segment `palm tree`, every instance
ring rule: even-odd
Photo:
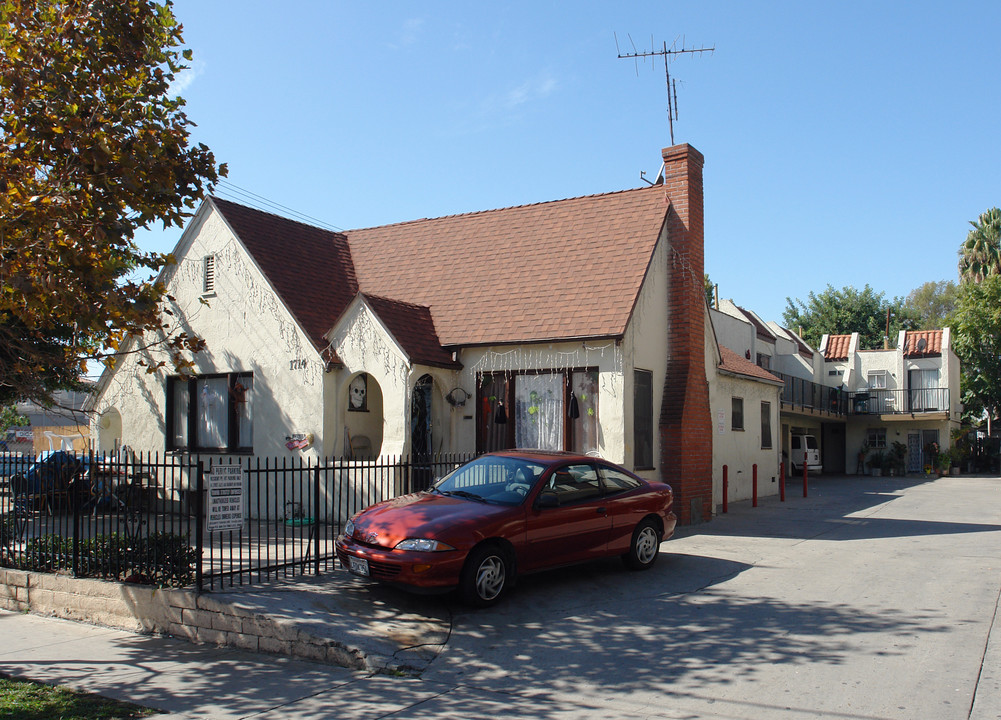
[[[995,207],[981,214],[977,221],[970,222],[973,229],[969,232],[966,240],[960,247],[959,273],[961,282],[980,282],[985,276],[1001,274],[1001,209]]]

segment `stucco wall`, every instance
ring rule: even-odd
[[[710,378],[710,398],[713,420],[713,503],[718,506],[722,501],[722,487],[723,465],[728,465],[729,501],[746,500],[752,497],[753,465],[758,465],[758,497],[778,494],[778,467],[782,443],[779,420],[779,387],[722,373],[715,373]],[[761,402],[771,402],[772,447],[766,450],[761,447]],[[744,430],[732,430],[732,397],[742,397],[744,414]]]
[[[177,264],[166,269],[163,276],[169,294],[176,299],[171,304],[179,330],[205,338],[208,349],[195,355],[195,374],[253,372],[253,453],[270,457],[316,455],[323,446],[323,404],[324,364],[311,341],[306,337],[221,217],[207,203],[186,231],[175,253]],[[120,414],[121,443],[144,451],[165,449],[165,415],[167,367],[148,374],[146,368],[168,358],[157,348],[127,354],[114,374],[106,377],[95,408],[101,413],[114,409]],[[211,253],[216,256],[215,292],[202,302],[203,258]],[[315,443],[309,449],[290,451],[285,447],[286,439],[295,433],[314,434]],[[102,428],[99,418],[92,428],[92,435],[98,437],[100,447],[109,447],[108,432],[115,428]]]

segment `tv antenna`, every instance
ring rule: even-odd
[[[664,62],[668,102],[668,111],[671,145],[674,145],[674,134],[673,123],[678,117],[676,79],[670,76],[669,64],[675,57],[686,54],[696,54],[711,53],[715,52],[715,47],[686,48],[683,37],[679,48],[677,37],[670,49],[664,41],[661,50],[637,51],[631,37],[627,36],[633,46],[633,53],[624,53],[619,50],[618,42],[616,34],[615,39],[619,59],[633,58],[635,63],[639,58],[663,57]],[[651,36],[651,48],[655,47]]]

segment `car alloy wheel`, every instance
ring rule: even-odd
[[[499,547],[487,545],[475,549],[468,558],[462,574],[461,588],[464,599],[471,604],[483,607],[490,605],[499,600],[507,586],[511,575],[510,564],[504,552]]]
[[[653,565],[659,553],[660,543],[660,535],[652,520],[645,520],[638,525],[633,534],[630,550],[624,557],[626,564],[630,569],[637,570],[647,569]]]

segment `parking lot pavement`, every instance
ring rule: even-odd
[[[258,718],[655,718],[975,718],[1001,718],[1001,629],[997,614],[1001,580],[1001,479],[962,476],[936,479],[812,478],[808,499],[790,491],[784,504],[769,496],[753,509],[748,502],[731,504],[729,513],[701,526],[683,529],[665,545],[654,569],[632,574],[613,559],[525,578],[505,601],[491,610],[468,610],[448,598],[418,598],[354,583],[351,603],[338,605],[312,592],[283,593],[279,599],[287,616],[302,616],[312,632],[329,614],[328,632],[354,625],[373,635],[379,627],[407,628],[406,642],[420,647],[422,628],[430,628],[420,677],[362,674],[340,668],[125,633],[28,615],[0,614],[0,672],[71,684],[175,712],[177,717]],[[403,625],[387,622],[397,601]],[[377,611],[367,616],[365,598],[369,591]]]

